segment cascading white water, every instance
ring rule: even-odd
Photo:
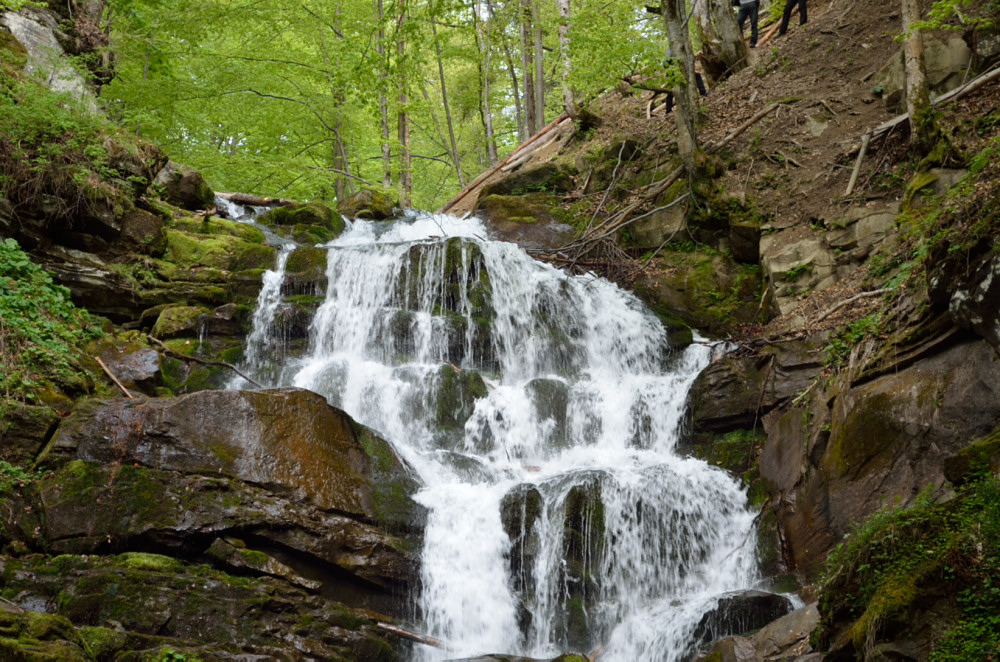
[[[281,382],[315,390],[365,424],[381,432],[417,470],[426,485],[416,498],[429,509],[422,559],[421,629],[449,643],[449,651],[417,650],[417,659],[429,661],[491,653],[548,656],[603,644],[602,662],[671,661],[686,655],[698,621],[720,593],[753,585],[756,571],[751,514],[740,486],[722,471],[675,453],[687,389],[709,359],[709,348],[699,344],[671,356],[661,324],[631,296],[599,278],[570,276],[533,260],[511,244],[485,241],[486,230],[477,222],[417,213],[392,226],[359,221],[329,247],[326,299],[313,320],[308,355],[285,366]]]

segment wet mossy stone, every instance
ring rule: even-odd
[[[295,239],[304,243],[318,243],[332,240],[341,234],[345,228],[345,224],[341,216],[333,212],[329,207],[318,202],[311,202],[300,205],[276,207],[268,211],[258,219],[259,224],[282,228]],[[315,237],[314,241],[309,239]]]
[[[6,603],[0,609],[0,659],[15,661],[49,660],[61,662],[86,662],[92,658],[85,653],[82,640],[70,621],[63,616],[33,611],[25,611]]]
[[[447,429],[462,429],[474,410],[476,400],[484,398],[488,395],[486,384],[479,373],[471,370],[460,371],[449,365],[442,365],[438,371],[436,383],[436,394],[437,398],[435,422],[439,427]]]
[[[276,252],[274,248],[258,243],[253,243],[228,235],[213,235],[193,234],[170,228],[166,229],[167,247],[162,262],[156,261],[157,269],[166,280],[190,280],[206,268],[227,271],[240,271],[250,269],[272,269],[276,261]]]
[[[214,205],[215,194],[202,175],[196,170],[188,166],[169,161],[156,175],[154,183],[162,188],[166,200],[170,203],[191,211],[210,209]]]
[[[197,337],[200,333],[202,324],[201,317],[210,314],[207,308],[195,306],[178,305],[176,306],[169,306],[162,310],[152,328],[151,333],[154,337],[162,340],[181,337]]]
[[[569,386],[565,381],[553,378],[537,378],[528,382],[525,386],[525,390],[534,402],[538,423],[549,426],[548,442],[557,447],[564,447],[567,443],[566,428],[569,399]]]
[[[576,173],[575,168],[566,164],[548,163],[507,177],[497,182],[484,186],[480,194],[480,198],[496,195],[505,196],[520,196],[525,194],[542,192],[563,194],[572,191],[575,187],[574,177]]]
[[[184,217],[173,220],[170,225],[175,229],[194,235],[217,236],[229,236],[250,243],[263,244],[266,238],[263,232],[258,228],[248,224],[212,216],[206,216],[201,218]]]
[[[509,563],[515,589],[521,596],[533,595],[535,583],[533,574],[534,562],[540,548],[540,540],[535,525],[544,512],[544,502],[541,494],[534,485],[522,484],[515,487],[503,497],[500,507],[502,526],[510,541]]]
[[[393,217],[398,204],[384,192],[371,189],[363,189],[357,193],[339,202],[337,206],[337,213],[348,218],[359,218],[373,220],[385,220]]]

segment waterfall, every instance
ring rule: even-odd
[[[416,497],[429,511],[424,542],[417,628],[450,644],[448,652],[415,647],[415,659],[426,662],[492,653],[552,657],[569,650],[586,652],[603,644],[602,662],[671,661],[685,658],[700,618],[724,592],[751,586],[757,580],[753,518],[740,485],[723,471],[675,453],[687,392],[697,373],[708,364],[710,349],[701,344],[673,352],[659,321],[632,296],[598,277],[572,276],[535,261],[513,245],[485,240],[487,232],[477,221],[415,213],[393,224],[358,221],[329,246],[326,296],[311,325],[308,351],[283,366],[279,382],[312,389],[389,439],[420,475],[425,486]]]

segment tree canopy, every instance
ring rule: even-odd
[[[413,205],[433,209],[460,188],[459,172],[476,174],[514,147],[525,132],[525,61],[543,76],[534,86],[545,102],[542,125],[562,112],[564,70],[576,101],[586,103],[624,77],[660,68],[665,44],[661,19],[645,11],[644,1],[573,0],[570,19],[561,19],[557,0],[307,0],[297,3],[214,0],[110,0],[107,11],[118,76],[101,91],[112,116],[165,147],[175,158],[200,168],[217,189],[305,199],[331,199],[362,186],[400,186],[405,171],[411,175]],[[573,21],[568,33],[570,66],[565,70],[559,42],[560,20]],[[533,38],[521,40],[525,24]],[[388,134],[388,163],[382,152]],[[405,121],[407,133],[396,130]]]

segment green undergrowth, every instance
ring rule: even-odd
[[[826,647],[847,635],[857,653],[868,655],[880,641],[910,635],[918,628],[918,619],[944,633],[933,637],[929,659],[933,662],[999,659],[1000,645],[1000,479],[984,472],[958,488],[955,498],[940,504],[929,487],[910,507],[883,509],[874,514],[828,556],[820,596],[820,644]]]
[[[49,274],[32,262],[13,239],[0,240],[0,368],[0,397],[33,403],[49,390],[71,393],[87,392],[92,382],[89,370],[85,367],[80,349],[87,341],[100,337],[103,333],[100,320],[72,304],[68,289],[54,284]]]
[[[123,173],[116,166],[125,152],[139,153],[134,139],[124,134],[104,116],[93,112],[70,95],[56,93],[3,67],[0,71],[0,196],[7,198],[15,208],[32,208],[42,196],[49,196],[50,207],[45,210],[47,216],[73,223],[75,218],[100,206],[121,210],[129,203],[120,185],[139,175]],[[0,49],[0,58],[11,58],[10,51]]]

